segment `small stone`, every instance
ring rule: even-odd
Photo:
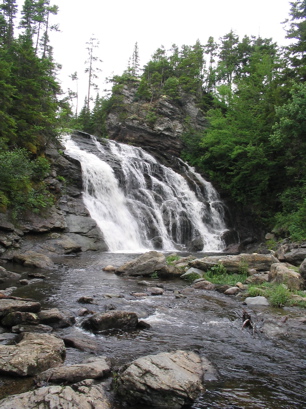
[[[92,304],[94,302],[94,298],[89,296],[83,296],[79,298],[78,301],[79,303],[88,304]]]
[[[147,290],[149,291],[151,295],[162,295],[164,294],[164,290],[162,288],[156,287],[152,287]]]
[[[107,266],[102,269],[102,270],[106,272],[115,272],[116,270],[116,268],[114,266],[110,265]]]
[[[234,286],[236,287],[231,287],[227,289],[224,293],[224,294],[229,295],[235,295],[240,291],[239,287],[238,287]]]

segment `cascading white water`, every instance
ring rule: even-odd
[[[187,172],[197,183],[193,191],[184,177],[170,169],[160,164],[150,155],[142,149],[107,140],[102,145],[93,136],[90,151],[80,146],[70,137],[66,137],[64,141],[67,154],[80,162],[82,167],[84,192],[83,197],[84,202],[92,218],[96,221],[104,236],[110,252],[123,252],[130,251],[139,252],[155,248],[166,251],[189,249],[195,240],[204,252],[217,252],[223,250],[222,234],[227,230],[225,225],[223,208],[216,192],[210,183],[205,180],[191,168],[182,162],[187,177]]]

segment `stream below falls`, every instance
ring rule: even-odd
[[[242,312],[245,307],[240,299],[211,291],[194,290],[183,280],[164,280],[149,278],[144,279],[152,282],[152,286],[162,285],[165,291],[163,296],[134,297],[131,293],[146,291],[138,283],[142,278],[121,277],[101,270],[107,265],[120,266],[125,262],[139,256],[134,254],[104,253],[89,253],[74,257],[57,258],[58,268],[52,271],[43,272],[47,278],[43,280],[32,280],[28,286],[18,286],[12,295],[32,298],[42,303],[43,308],[57,307],[62,310],[68,310],[78,316],[78,312],[84,305],[77,302],[81,296],[94,296],[94,304],[84,306],[96,312],[114,309],[137,312],[138,317],[151,325],[150,329],[127,333],[120,333],[104,335],[94,335],[81,329],[79,317],[75,326],[55,331],[61,336],[72,336],[85,339],[89,346],[94,345],[94,350],[82,351],[67,347],[66,364],[79,363],[93,354],[104,355],[112,359],[115,368],[144,355],[180,349],[197,351],[211,361],[219,372],[220,380],[206,386],[207,390],[193,405],[192,409],[224,408],[229,409],[249,408],[256,409],[301,409],[306,407],[306,335],[305,311],[297,308],[279,309],[265,308],[247,309],[258,329],[254,334],[249,330],[242,327]],[[31,380],[1,377],[0,382],[0,399],[7,394],[23,392],[32,386]],[[25,278],[29,271],[23,267],[7,264],[4,268],[22,273]],[[114,409],[122,409],[126,407],[118,401]],[[265,325],[265,331],[260,330]],[[179,290],[181,295],[177,296]]]

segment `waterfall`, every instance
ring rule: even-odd
[[[165,251],[186,250],[194,249],[207,252],[221,252],[224,248],[222,236],[227,229],[224,220],[224,208],[213,186],[181,160],[182,175],[159,163],[153,157],[142,149],[108,140],[98,141],[94,138],[79,138],[77,142],[68,135],[63,141],[66,149],[66,154],[79,161],[82,168],[83,185],[84,189],[83,198],[86,207],[102,232],[110,252],[141,252],[154,249]]]

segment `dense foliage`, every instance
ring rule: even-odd
[[[17,0],[2,0],[0,7],[0,204],[1,210],[11,209],[14,216],[26,209],[34,210],[45,207],[51,203],[52,199],[47,192],[43,180],[49,169],[49,164],[43,156],[46,143],[56,137],[56,128],[58,124],[58,113],[60,106],[58,99],[60,88],[55,78],[57,66],[54,62],[52,56],[52,49],[49,43],[49,31],[57,28],[50,25],[49,16],[57,13],[57,6],[51,6],[49,0],[25,0],[22,8],[20,21],[16,22],[17,10]]]

